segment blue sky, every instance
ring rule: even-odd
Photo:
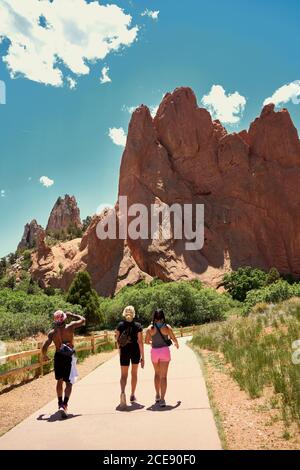
[[[82,74],[71,72],[61,59],[58,65],[63,73],[63,86],[45,84],[38,71],[34,77],[28,77],[35,66],[34,58],[24,59],[20,50],[17,64],[11,59],[7,62],[10,43],[17,42],[19,29],[32,38],[30,28],[20,12],[9,12],[15,19],[12,32],[3,19],[8,8],[6,0],[0,0],[0,35],[4,38],[0,48],[0,79],[6,84],[6,105],[0,104],[0,206],[1,228],[0,257],[14,250],[23,232],[24,224],[34,218],[45,227],[51,209],[58,196],[68,193],[76,196],[83,218],[94,213],[100,204],[114,203],[117,195],[119,169],[123,147],[114,144],[108,134],[110,128],[123,128],[126,134],[130,117],[129,108],[143,103],[153,107],[158,105],[164,93],[180,86],[190,86],[196,92],[199,105],[204,95],[208,95],[217,112],[224,112],[215,104],[215,95],[211,94],[213,85],[222,86],[227,97],[226,105],[230,108],[234,103],[227,99],[229,94],[237,93],[232,100],[241,106],[235,116],[237,123],[223,122],[229,131],[248,128],[250,122],[260,113],[263,102],[277,91],[278,107],[287,107],[299,132],[300,119],[298,99],[300,86],[300,59],[298,54],[300,5],[296,0],[219,0],[211,1],[193,0],[129,1],[113,0],[109,1],[133,17],[128,29],[139,27],[134,40],[91,64],[89,73]],[[68,30],[68,40],[77,44],[76,31],[85,30],[84,15],[79,14],[77,25]],[[112,81],[100,84],[101,71],[105,66],[109,68],[108,75]],[[55,183],[47,188],[38,180],[45,175]],[[73,90],[67,80],[68,75],[77,82]],[[66,5],[65,13],[68,18],[67,7],[71,0],[59,0]],[[146,10],[158,13],[156,18],[151,13],[140,16]],[[10,0],[9,5],[17,4],[16,0]],[[38,0],[23,0],[32,4]],[[113,25],[117,14],[109,22]],[[79,4],[85,0],[74,0]]]

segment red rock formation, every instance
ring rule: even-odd
[[[17,249],[18,251],[22,251],[26,249],[31,249],[37,246],[37,242],[39,234],[43,231],[43,228],[39,225],[35,219],[34,218],[31,222],[26,224],[24,228],[24,232],[21,240],[19,244]]]
[[[126,242],[119,240],[99,240],[96,235],[96,228],[99,218],[94,220],[84,237],[76,255],[67,265],[63,285],[67,288],[78,269],[88,269],[91,274],[95,288],[105,295],[113,293],[121,283],[134,282],[148,275],[170,280],[199,278],[212,285],[219,283],[224,271],[244,265],[250,265],[268,269],[273,266],[281,272],[300,276],[300,219],[298,215],[300,196],[297,190],[300,182],[300,143],[297,132],[286,109],[275,112],[273,104],[265,106],[260,116],[251,125],[249,131],[228,134],[219,121],[213,121],[205,109],[198,108],[194,94],[190,88],[180,88],[165,96],[153,120],[148,108],[142,105],[133,113],[120,169],[119,196],[128,196],[128,204],[143,203],[149,208],[154,203],[171,205],[175,203],[205,204],[205,243],[200,251],[186,251],[185,240],[134,240],[129,237]],[[39,277],[39,265],[34,271]],[[52,282],[49,272],[47,282]]]
[[[76,200],[74,196],[65,195],[64,198],[59,197],[56,202],[51,212],[46,229],[47,233],[63,231],[67,231],[71,227],[81,228],[82,226],[80,216],[80,212]]]

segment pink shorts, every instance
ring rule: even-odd
[[[151,351],[151,359],[153,363],[164,362],[169,362],[171,359],[170,350],[168,346],[164,347],[158,348],[152,348]]]

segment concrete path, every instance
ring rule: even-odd
[[[138,404],[129,405],[126,411],[116,409],[119,402],[119,359],[117,355],[96,369],[74,386],[69,408],[70,415],[67,420],[61,420],[57,412],[56,400],[49,403],[0,438],[0,449],[52,450],[56,449],[121,450],[159,450],[164,449],[177,450],[222,449],[213,416],[209,403],[205,384],[199,363],[194,353],[186,344],[187,338],[181,338],[179,350],[171,346],[172,360],[170,364],[167,397],[167,408],[161,409],[154,404],[153,366],[150,361],[150,349],[146,345],[146,362],[145,369],[139,371],[139,381],[137,391]],[[129,399],[130,387],[128,387],[127,395]]]

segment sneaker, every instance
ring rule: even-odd
[[[120,406],[122,407],[126,407],[127,405],[126,401],[126,397],[125,393],[121,393],[120,400]]]
[[[166,405],[166,403],[164,399],[161,399],[159,403],[160,408],[161,407],[165,407]]]
[[[133,394],[131,394],[130,399],[131,404],[132,403],[136,401],[137,400],[135,395]]]
[[[155,402],[158,403],[160,402],[160,396],[158,393],[155,397]]]
[[[64,420],[65,419],[68,417],[68,410],[67,406],[63,404],[63,405],[60,406],[59,410],[61,414],[61,416]]]

